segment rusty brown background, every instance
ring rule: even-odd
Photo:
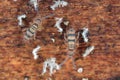
[[[84,70],[83,73],[79,73],[74,70],[71,63],[71,60],[67,61],[63,67],[52,76],[51,75],[52,80],[80,80],[84,77],[86,77],[90,79],[91,80],[111,80],[113,77],[120,76],[120,21],[120,0],[66,0],[64,1],[68,1],[69,5],[65,7],[58,8],[54,11],[51,10],[49,6],[53,4],[52,0],[41,0],[39,3],[39,14],[43,16],[45,16],[51,13],[55,13],[55,17],[63,17],[70,21],[70,26],[76,29],[77,31],[82,29],[85,26],[89,28],[89,43],[84,43],[80,36],[79,42],[79,46],[77,46],[76,52],[74,58],[75,58],[75,62],[78,68],[82,66]],[[44,20],[43,25],[44,28],[42,32],[38,31],[37,33],[36,40],[31,41],[31,43],[23,43],[23,41],[24,29],[28,28],[30,23],[36,15],[36,13],[33,8],[33,7],[28,4],[28,0],[18,0],[15,2],[12,0],[0,0],[0,80],[24,80],[24,76],[29,76],[30,80],[45,80],[49,78],[50,77],[48,73],[42,76],[41,74],[42,70],[43,62],[48,58],[52,57],[56,57],[57,59],[57,63],[61,62],[65,59],[67,50],[65,49],[67,48],[65,43],[64,42],[63,35],[58,32],[57,33],[57,29],[54,26],[55,22],[54,17]],[[91,54],[85,58],[82,58],[81,54],[83,53],[87,46],[91,46],[89,45],[94,45],[95,49],[92,54]],[[26,14],[28,18],[24,19],[25,27],[21,29],[18,25],[18,23],[17,16],[21,14]],[[40,59],[34,60],[33,58],[32,51],[38,44],[42,47],[40,51],[38,52],[39,58]],[[51,34],[55,34],[54,37],[57,41],[53,44],[49,37],[53,35]]]

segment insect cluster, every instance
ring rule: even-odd
[[[76,64],[75,66],[73,55],[75,54],[76,46],[77,48],[76,44],[79,42],[79,38],[80,36],[78,35],[82,35],[82,37],[85,43],[89,42],[88,35],[88,30],[89,32],[88,28],[83,28],[83,32],[81,34],[80,32],[76,33],[76,30],[73,28],[68,28],[70,29],[66,30],[66,33],[64,33],[64,39],[66,43],[67,46],[66,50],[67,48],[67,55],[65,60],[59,64],[55,63],[56,59],[57,58],[52,58],[48,59],[44,62],[43,69],[42,75],[43,73],[44,75],[47,71],[46,70],[47,67],[50,68],[50,74],[51,76],[54,72],[54,70],[60,70],[61,66],[70,58],[72,59],[74,68],[76,69]],[[42,27],[42,22],[43,20],[48,18],[54,16],[54,14],[51,14],[44,17],[40,17],[42,16],[38,13],[39,11],[38,6],[39,8],[39,3],[38,5],[39,0],[30,0],[29,3],[34,6],[34,9],[37,13],[37,15],[33,20],[32,24],[29,25],[31,26],[27,29],[26,30],[23,37],[24,41],[28,41],[32,39],[34,39],[35,41],[36,34],[39,27]],[[62,28],[61,25],[61,23],[64,23],[64,25],[69,26],[69,21],[64,22],[62,17],[60,18],[56,17],[58,18],[55,18],[56,23],[55,23],[54,27],[58,29],[58,32],[62,33],[64,32]],[[58,7],[64,7],[68,5],[68,2],[61,0],[63,1],[59,0],[54,2],[56,3],[49,7],[53,10],[54,10]],[[91,47],[86,48],[85,52],[83,53],[83,57],[89,56],[88,55],[94,50],[94,46],[89,46]],[[27,17],[27,15],[23,14],[24,15],[19,15],[18,18],[18,22],[19,20],[18,24],[20,27],[24,25],[22,22],[22,19]],[[38,57],[37,52],[39,51],[41,47],[39,46],[37,46],[35,49],[33,49],[32,53],[34,56],[35,61]],[[77,71],[79,72],[77,73],[81,73],[83,72],[83,68],[79,68]],[[54,43],[56,41],[52,38],[51,41],[52,39]]]

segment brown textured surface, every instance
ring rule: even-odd
[[[89,43],[85,44],[80,37],[80,44],[76,51],[75,58],[75,62],[77,65],[77,67],[83,67],[84,69],[83,73],[77,73],[73,68],[70,60],[66,62],[66,63],[62,68],[62,69],[58,71],[52,76],[51,77],[54,80],[81,80],[81,78],[86,77],[87,77],[92,80],[106,80],[116,76],[120,76],[120,30],[119,32],[120,26],[120,1],[118,0],[65,0],[69,2],[69,6],[62,8],[58,8],[54,11],[52,11],[49,7],[49,5],[53,4],[51,0],[42,0],[39,4],[40,9],[40,13],[43,17],[44,16],[51,13],[56,13],[56,17],[66,17],[70,22],[70,26],[74,27],[76,30],[81,29],[86,25],[89,29],[89,39],[90,39]],[[48,73],[43,76],[41,76],[43,61],[44,61],[48,58],[52,57],[56,57],[57,58],[57,62],[59,63],[65,59],[66,53],[66,45],[64,44],[64,40],[61,36],[57,31],[57,29],[53,27],[55,23],[54,18],[52,18],[45,20],[43,26],[45,27],[43,31],[41,32],[38,31],[37,35],[37,39],[29,44],[22,44],[23,36],[23,29],[21,30],[17,24],[18,23],[17,19],[17,15],[22,14],[27,14],[27,19],[25,19],[26,27],[24,28],[28,28],[30,26],[28,25],[32,20],[36,14],[33,9],[28,5],[27,4],[28,0],[17,0],[17,2],[13,2],[13,0],[0,0],[0,80],[23,80],[24,76],[29,76],[31,80],[45,80],[49,78],[49,74]],[[94,45],[95,48],[94,53],[83,59],[81,55],[85,49],[85,48],[90,45]],[[34,60],[33,58],[32,51],[38,44],[42,47],[38,54],[39,54],[39,58],[38,60]],[[52,43],[49,36],[54,32],[55,34],[56,43]]]

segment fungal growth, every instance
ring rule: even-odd
[[[43,75],[47,72],[47,68],[49,68],[50,72],[49,75],[50,73],[50,77],[53,73],[57,72],[55,71],[60,69],[60,67],[56,62],[56,58],[50,58],[48,59],[44,62],[43,67],[42,75]]]
[[[35,11],[38,11],[38,0],[30,0],[30,2],[29,3],[34,6]]]
[[[62,27],[61,29],[61,24],[63,20],[63,18],[55,18],[56,22],[55,27],[59,30],[57,31],[62,33],[63,31]]]
[[[82,35],[84,42],[88,42],[88,35],[87,37],[88,33],[88,28],[83,28],[83,29]]]
[[[41,47],[39,45],[34,49],[33,49],[32,53],[34,57],[35,61],[38,57],[38,55],[37,54]]]
[[[59,1],[54,1],[54,4],[51,6],[49,7],[53,10],[55,10],[55,8],[60,7],[64,7],[68,5],[68,2],[67,2],[63,0],[57,0]]]
[[[18,25],[22,27],[24,25],[22,19],[26,18],[26,15],[24,14],[22,15],[18,15],[17,20],[18,18],[19,23],[18,21]]]
[[[94,49],[94,46],[91,46],[87,48],[86,49],[83,55],[81,56],[85,57],[89,55]]]

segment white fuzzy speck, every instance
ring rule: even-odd
[[[30,5],[31,3],[34,7],[35,11],[38,11],[38,0],[30,0]]]
[[[64,25],[68,26],[69,25],[69,21],[64,21],[64,23],[63,21]]]
[[[26,18],[26,15],[24,14],[22,15],[18,15],[17,19],[18,19],[19,22],[18,23],[19,26],[23,26],[23,24],[22,19]]]
[[[16,2],[18,0],[12,0]]]
[[[94,49],[94,46],[89,46],[91,47],[86,48],[85,53],[84,51],[83,57],[85,57],[89,55]]]
[[[54,37],[53,39],[52,37],[51,39],[54,44],[55,40]]]
[[[34,49],[33,49],[32,53],[34,57],[35,61],[38,57],[37,53],[41,47],[39,46],[38,46]]]
[[[68,5],[68,2],[67,2],[63,0],[57,0],[59,1],[54,1],[55,3],[51,6],[49,7],[53,10],[55,10],[55,8],[59,7],[63,7]]]
[[[83,72],[83,68],[79,68],[77,71],[78,73],[82,73]]]
[[[43,65],[43,70],[42,75],[43,75],[47,72],[47,68],[49,68],[50,72],[50,77],[53,73],[57,72],[55,71],[60,69],[60,66],[55,62],[56,60],[56,58],[50,58],[46,60]]]
[[[82,78],[82,80],[90,80],[87,78]]]
[[[53,80],[51,78],[47,78],[49,79],[45,79],[48,80]]]
[[[83,28],[82,36],[84,40],[84,42],[88,42],[88,37],[87,36],[88,32],[88,28]]]
[[[63,18],[55,18],[56,22],[55,27],[58,28],[58,32],[61,32],[62,34],[63,30],[61,27],[61,24],[63,20]]]
[[[28,78],[24,78],[24,80],[30,80]]]

